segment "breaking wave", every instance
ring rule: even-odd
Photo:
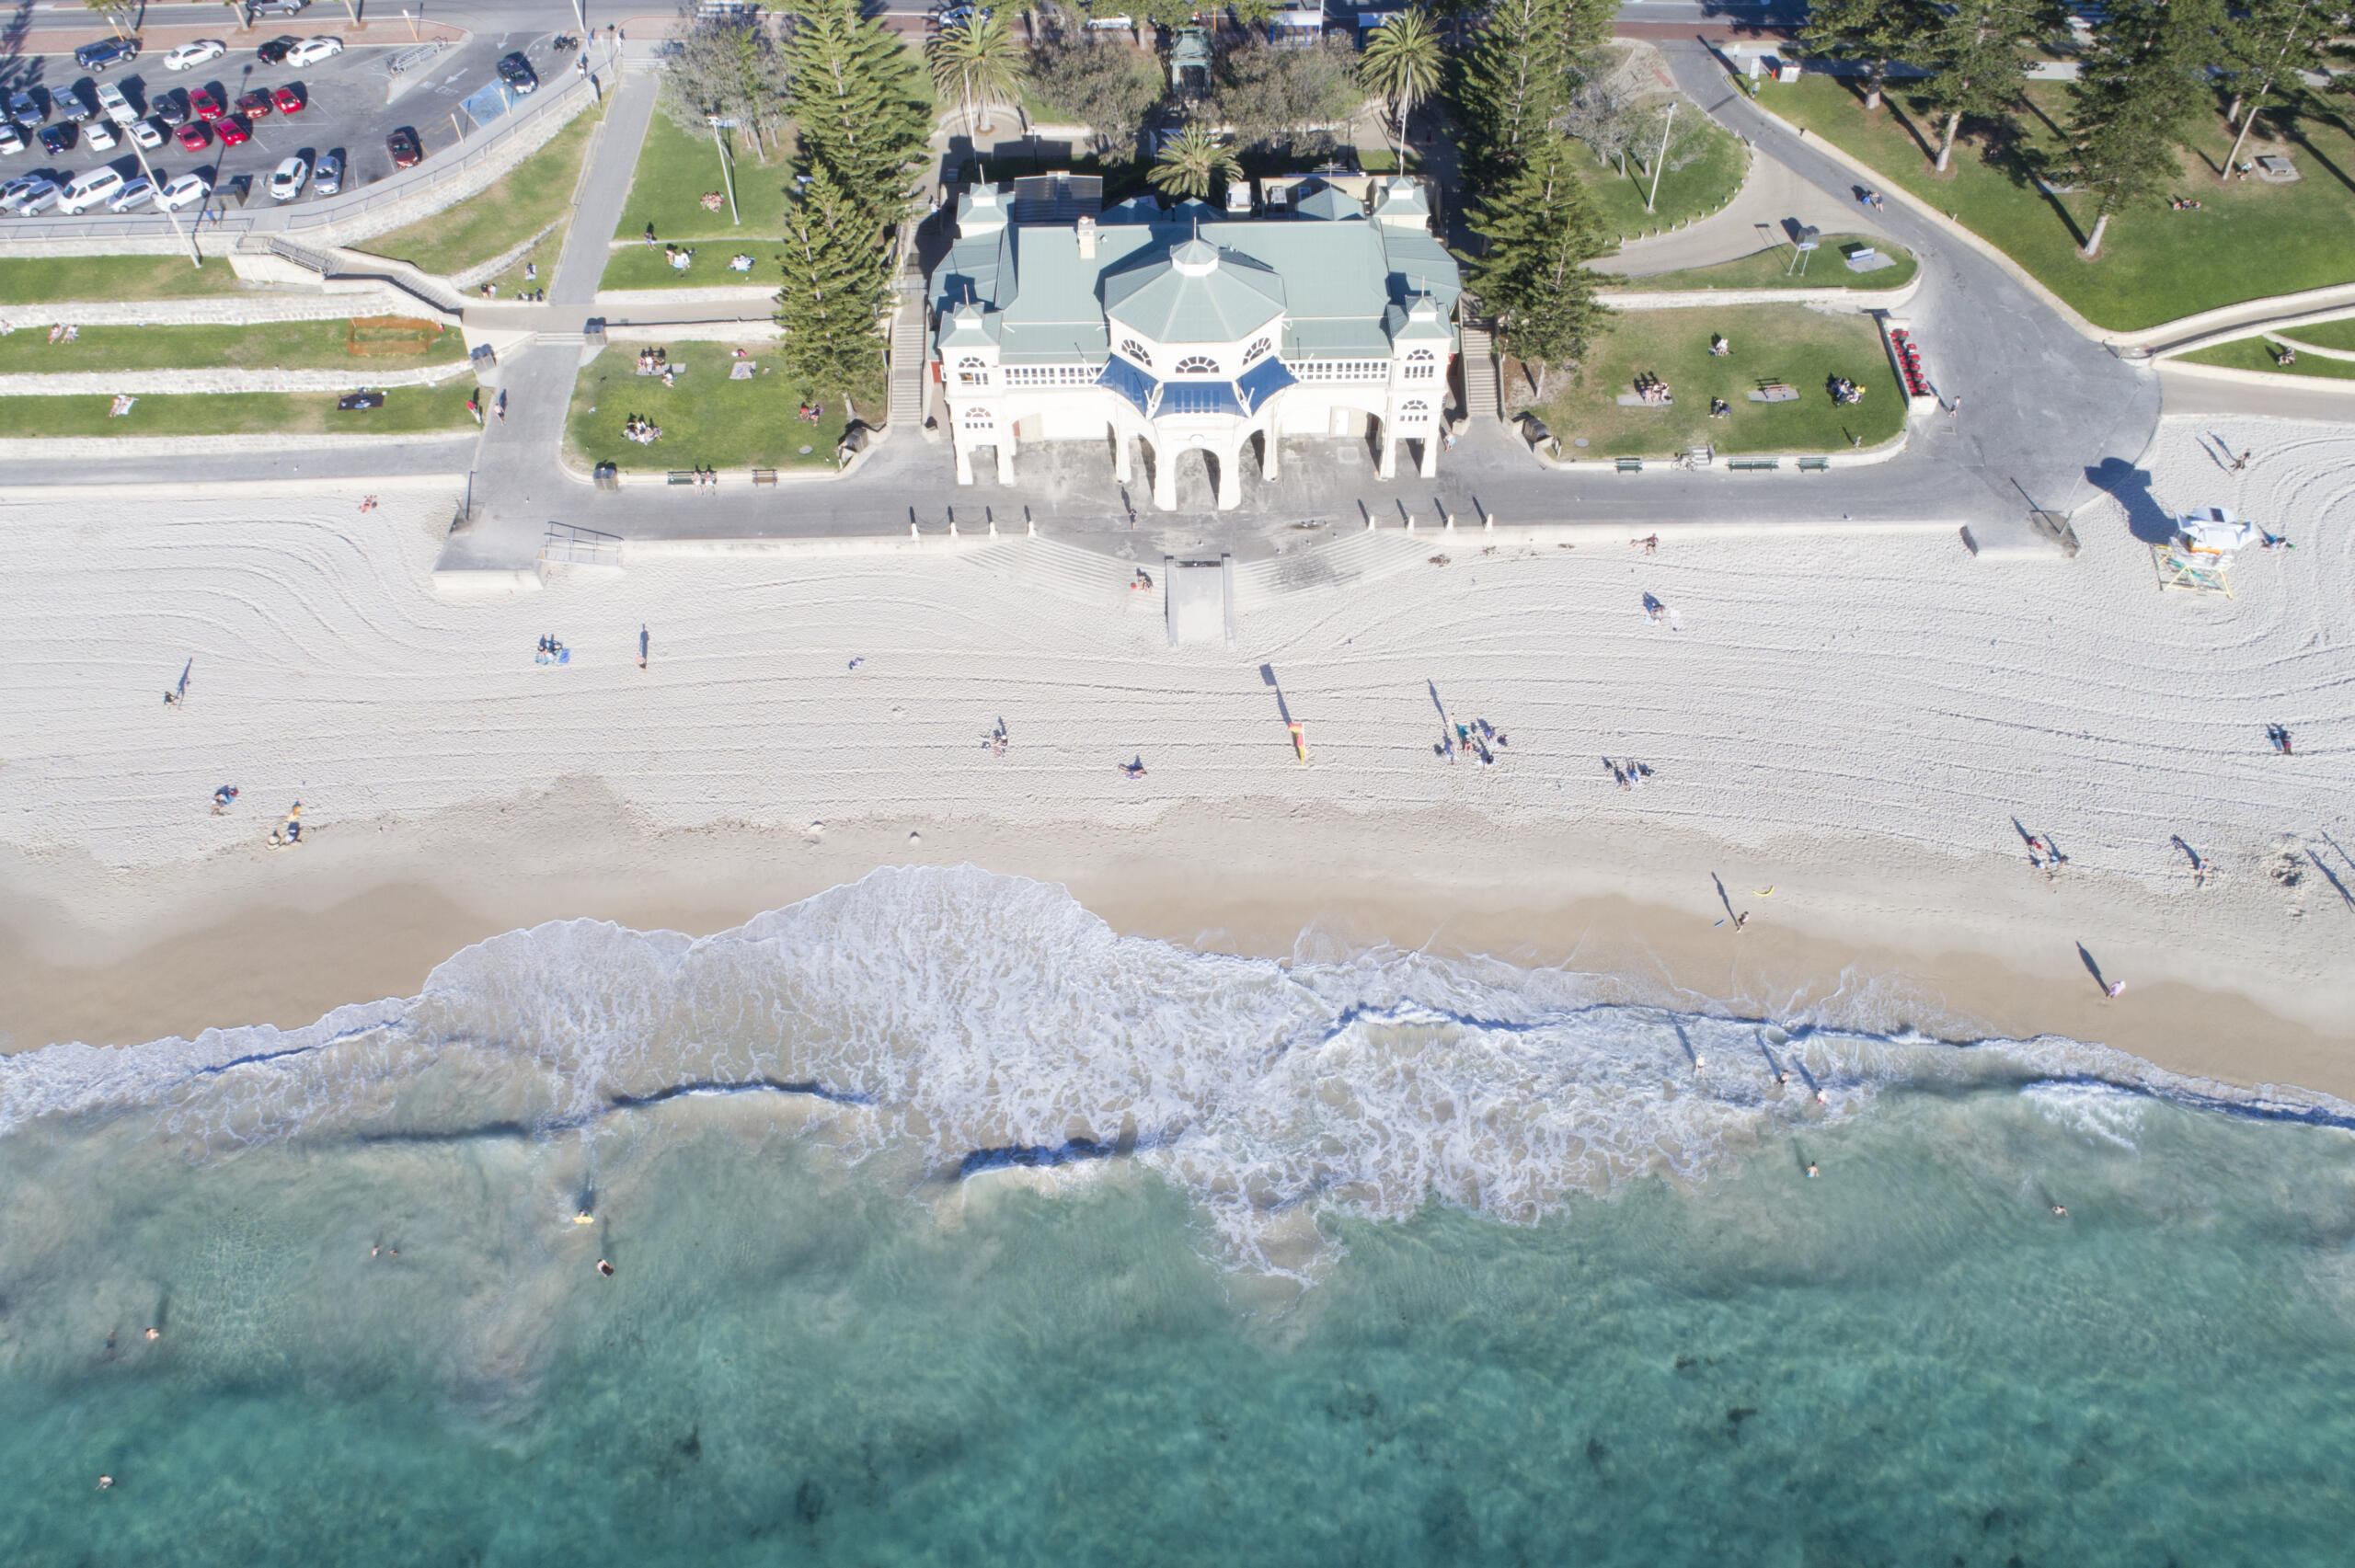
[[[1124,1160],[1157,1173],[1189,1196],[1236,1265],[1275,1271],[1275,1228],[1304,1213],[1400,1218],[1433,1198],[1507,1221],[1533,1221],[1573,1193],[1601,1193],[1640,1175],[1698,1184],[1780,1129],[1852,1116],[1889,1087],[1939,1093],[2016,1085],[2049,1117],[2131,1150],[2140,1103],[2155,1095],[2241,1114],[2349,1125],[2349,1107],[2177,1079],[2114,1050],[2063,1040],[1953,1042],[1787,1019],[1778,1023],[1630,1003],[1609,978],[1378,948],[1268,962],[1120,937],[1060,887],[965,868],[887,870],[703,940],[580,920],[511,932],[463,951],[437,968],[417,998],[340,1009],[305,1029],[242,1028],[121,1049],[63,1045],[0,1060],[0,1135],[43,1117],[144,1116],[201,1161],[257,1141],[549,1139],[704,1095],[791,1106],[796,1127],[853,1162],[904,1161],[918,1184]]]

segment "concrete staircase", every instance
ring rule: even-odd
[[[894,429],[920,427],[925,406],[925,299],[922,279],[916,277],[911,289],[909,280],[903,279],[901,301],[892,322],[890,349],[890,382],[886,425]]]
[[[465,310],[465,299],[442,279],[423,272],[411,264],[342,248],[325,249],[304,246],[281,236],[270,235],[260,240],[259,248],[326,278],[358,279],[384,282],[407,293],[442,315],[455,317]],[[255,245],[250,237],[240,245]]]
[[[1469,418],[1494,420],[1501,418],[1499,370],[1489,334],[1485,327],[1466,324],[1461,327],[1462,359]]]

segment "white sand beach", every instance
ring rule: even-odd
[[[1,502],[13,657],[0,674],[2,1036],[19,1049],[63,1038],[122,1043],[221,1024],[305,1022],[333,1003],[414,991],[431,965],[467,942],[523,921],[583,915],[712,930],[890,862],[962,863],[1063,881],[1121,929],[1253,950],[1289,949],[1304,928],[1620,970],[1683,995],[1784,1016],[1867,1012],[1948,1032],[2073,1033],[2215,1076],[2355,1092],[2355,432],[2340,426],[2168,420],[2146,465],[2158,509],[2223,504],[2287,533],[2296,548],[2243,552],[2230,599],[2164,592],[2120,504],[2082,512],[2074,563],[1975,562],[1952,534],[1680,536],[1648,555],[1614,538],[1486,554],[1479,536],[1317,544],[1248,572],[1235,647],[1166,647],[1158,596],[1120,588],[1128,566],[1015,540],[959,554],[672,557],[477,602],[436,597],[428,578],[452,505],[441,489],[393,490],[368,514],[342,488]],[[1504,730],[1493,769],[1441,759],[1434,692],[1451,717]],[[2069,856],[2056,877],[2030,869],[2022,829]],[[265,841],[293,800],[308,830],[292,851]],[[1642,789],[1618,788],[1605,758],[1649,765]],[[2209,455],[2213,440],[2257,453],[2241,475]],[[1312,762],[1295,764],[1281,712],[1304,723]],[[544,633],[570,648],[569,665],[534,663]],[[2085,960],[2128,990],[2105,1002]],[[1714,882],[1751,921],[1737,939]],[[185,704],[160,702],[189,666]]]

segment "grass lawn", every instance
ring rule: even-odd
[[[0,260],[0,305],[72,301],[165,299],[237,292],[243,288],[226,258],[209,258],[201,268],[191,266],[185,257],[121,256],[118,257],[58,257]]]
[[[2355,319],[2342,319],[2287,329],[2283,335],[2302,344],[2355,352]]]
[[[599,286],[605,290],[648,290],[757,285],[775,291],[781,286],[781,266],[777,259],[783,242],[775,237],[751,238],[741,235],[689,241],[684,246],[695,252],[689,269],[682,272],[671,266],[662,248],[633,244],[612,251]],[[751,255],[754,264],[749,272],[731,271],[727,263],[737,254]]]
[[[1664,455],[1706,443],[1721,453],[1835,452],[1895,437],[1903,424],[1904,406],[1874,324],[1862,315],[1832,315],[1791,305],[1614,313],[1590,346],[1581,383],[1559,390],[1537,411],[1564,447],[1563,456]],[[1637,373],[1646,372],[1670,384],[1675,402],[1668,408],[1618,406],[1616,396],[1633,391]],[[1797,402],[1751,403],[1744,395],[1763,381],[1787,382],[1802,395]],[[1861,404],[1833,405],[1825,382],[1836,372],[1867,390]],[[1528,383],[1515,366],[1505,385],[1510,408],[1529,407]],[[1712,334],[1725,335],[1733,351],[1722,359],[1708,352]],[[1729,418],[1707,418],[1713,395],[1733,405]],[[1574,438],[1587,439],[1588,449],[1573,450]]]
[[[365,242],[365,249],[374,254],[408,261],[426,272],[446,275],[490,259],[567,215],[590,136],[603,111],[593,108],[582,110],[546,144],[487,189],[437,214]],[[553,271],[554,251],[547,252],[542,274]]]
[[[2264,338],[2251,338],[2179,355],[2186,361],[2275,374],[2315,376],[2331,379],[2355,379],[2355,362],[2331,360],[2314,354],[2302,355],[2289,366],[2277,366]]]
[[[681,372],[673,387],[634,373],[639,345],[616,343],[602,353],[580,374],[568,423],[568,449],[580,460],[592,464],[610,461],[626,469],[783,467],[830,468],[845,419],[840,396],[825,394],[825,418],[815,425],[800,420],[797,409],[810,393],[775,370],[781,346],[774,341],[744,343],[758,372],[748,381],[730,381],[734,345],[689,341],[667,346],[670,363]],[[662,438],[651,446],[631,442],[622,432],[631,414],[642,415],[662,429]]]
[[[461,361],[465,353],[462,332],[441,329],[425,355],[353,355],[350,350],[350,323],[340,320],[236,326],[82,327],[74,342],[49,343],[47,328],[23,328],[0,338],[0,372],[86,372],[222,367],[247,369],[351,369],[355,387],[365,383],[373,367],[401,369]]]
[[[2114,214],[2098,260],[2087,262],[2076,251],[2092,223],[2092,200],[2082,195],[2046,196],[2029,176],[2030,161],[2054,150],[2065,100],[2058,86],[2033,87],[2020,136],[1968,121],[1948,177],[1931,170],[1935,126],[1894,93],[1884,109],[1867,118],[1856,92],[1840,79],[1810,75],[1793,85],[1763,84],[1761,105],[1834,143],[1995,244],[2088,319],[2112,330],[2138,329],[2235,302],[2355,280],[2355,140],[2338,123],[2307,115],[2280,127],[2269,117],[2259,128],[2284,133],[2273,142],[2253,135],[2243,156],[2276,151],[2291,157],[2303,177],[2289,185],[2214,178],[2231,143],[2219,118],[2206,117],[2175,193],[2202,202],[2200,211],[2174,211],[2160,203]]]
[[[1648,291],[1673,291],[1707,289],[1832,288],[1882,290],[1901,287],[1913,279],[1919,266],[1911,253],[1887,240],[1858,235],[1823,235],[1820,248],[1809,260],[1805,273],[1789,271],[1794,253],[1786,245],[1721,264],[1674,272],[1637,278],[1608,274],[1610,286]],[[1841,256],[1845,246],[1867,243],[1895,264],[1863,274],[1850,270]]]
[[[1671,165],[1660,177],[1656,212],[1646,212],[1645,200],[1653,189],[1648,165],[1641,169],[1631,155],[1623,177],[1616,164],[1597,159],[1586,172],[1588,191],[1604,235],[1629,237],[1711,213],[1733,197],[1747,176],[1747,153],[1736,137],[1699,113],[1691,102],[1680,97]]]
[[[106,437],[271,433],[417,433],[473,428],[473,419],[464,407],[473,382],[464,379],[444,388],[389,388],[384,407],[356,412],[337,411],[335,393],[140,396],[129,415],[110,418],[111,396],[104,395],[0,398],[0,430],[13,437]]]
[[[659,241],[693,241],[746,236],[775,238],[784,234],[785,190],[792,174],[783,154],[772,149],[772,163],[759,164],[741,132],[732,137],[730,147],[741,226],[732,224],[725,200],[716,212],[704,210],[699,199],[707,192],[725,193],[718,153],[711,134],[692,135],[659,110],[651,120],[635,166],[629,193],[613,237],[617,240],[639,240],[650,222]]]

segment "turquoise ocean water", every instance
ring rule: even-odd
[[[1118,939],[1059,890],[966,870],[886,872],[705,942],[579,921],[508,935],[451,959],[418,999],[349,1009],[305,1031],[239,1030],[117,1052],[52,1047],[0,1067],[0,1564],[1542,1563],[1988,1564],[2343,1563],[2355,1549],[2355,1147],[2345,1105],[2190,1085],[2090,1044],[1939,1041],[1865,1020],[1759,1023],[1629,1004],[1593,978],[1382,952],[1308,952],[1286,967]]]

